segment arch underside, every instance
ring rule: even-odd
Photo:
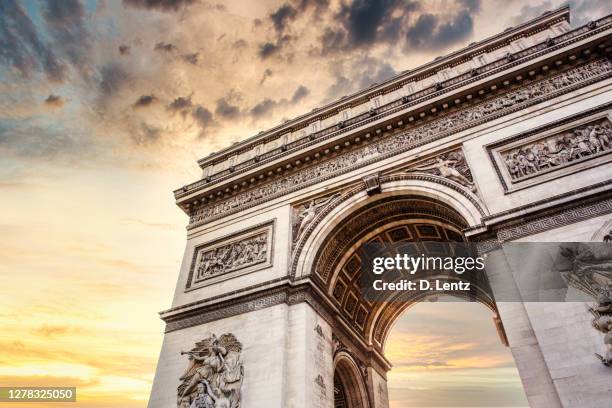
[[[462,230],[468,227],[468,223],[458,212],[445,203],[430,197],[407,194],[388,196],[372,202],[356,210],[332,229],[316,253],[312,271],[313,280],[324,289],[339,311],[340,317],[362,336],[365,341],[380,349],[384,349],[384,341],[394,322],[402,312],[414,304],[431,296],[449,295],[483,303],[495,313],[496,309],[485,274],[470,276],[471,288],[470,292],[456,291],[406,291],[396,292],[390,297],[375,302],[369,301],[363,296],[359,284],[361,273],[361,258],[359,250],[364,243],[405,243],[414,247],[418,254],[439,254],[439,248],[445,242],[465,242]],[[437,276],[433,274],[426,278],[434,280]]]

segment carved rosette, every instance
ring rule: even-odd
[[[241,358],[242,345],[232,333],[222,335],[217,338],[214,334],[196,343],[190,351],[180,353],[189,357],[188,366],[184,374],[179,378],[180,382],[177,391],[177,408],[241,408],[241,388],[244,376],[244,370]]]

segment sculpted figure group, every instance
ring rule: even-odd
[[[527,176],[541,172],[551,168],[560,166],[612,149],[612,124],[606,119],[597,123],[578,128],[571,131],[542,140],[530,145],[525,145],[504,154],[504,159],[507,170],[513,180],[517,180]]]
[[[196,280],[201,280],[263,261],[267,258],[267,234],[260,235],[226,245],[204,252],[201,256],[197,266],[196,275]]]
[[[429,172],[454,181],[460,184],[474,192],[476,191],[476,187],[472,180],[471,173],[464,156],[460,150],[458,150],[436,157],[431,163],[424,165],[409,168],[408,171],[420,171]]]
[[[233,334],[223,334],[218,338],[213,335],[197,343],[191,351],[181,352],[181,355],[189,355],[189,364],[185,372],[180,378],[181,383],[177,389],[178,399],[177,408],[240,408],[241,393],[240,393],[244,372],[241,356],[242,345]]]
[[[592,323],[593,327],[604,334],[604,343],[606,347],[605,355],[595,354],[598,359],[605,365],[612,368],[612,297],[609,289],[602,292],[597,299],[597,303],[589,309],[594,316]]]

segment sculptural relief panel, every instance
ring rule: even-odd
[[[218,282],[218,281],[258,270],[272,265],[272,259],[273,223],[267,223],[203,245],[195,248],[187,285],[187,289],[196,288]]]
[[[217,338],[214,334],[196,343],[190,351],[183,351],[180,355],[188,355],[187,369],[179,379],[181,383],[177,389],[177,408],[241,408],[241,389],[244,376],[244,369],[241,357],[242,345],[232,333],[222,335]]]
[[[515,136],[505,141],[497,142],[489,147],[489,152],[506,192],[510,192],[602,164],[612,159],[612,122],[608,111],[600,108],[598,113],[578,115],[555,124],[549,125],[542,129]]]

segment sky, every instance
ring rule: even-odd
[[[169,307],[184,247],[187,216],[174,205],[172,190],[199,179],[197,159],[354,91],[386,79],[561,5],[559,1],[402,0],[356,1],[307,0],[210,2],[203,0],[43,1],[1,0],[0,5],[0,297],[0,385],[76,385],[79,389],[79,407],[145,407],[162,339],[163,325],[156,313]],[[516,402],[517,379],[508,362],[508,351],[489,344],[496,335],[485,308],[465,314],[475,318],[448,319],[448,312],[429,302],[410,311],[396,326],[397,338],[413,345],[390,345],[390,353],[403,361],[414,353],[438,355],[440,343],[427,340],[416,326],[428,313],[441,319],[437,334],[458,333],[457,342],[468,344],[450,364],[435,367],[403,364],[392,373],[392,400],[407,398],[410,404],[451,404],[457,399],[438,400],[449,392],[488,378],[488,392]],[[612,12],[612,3],[604,0],[571,0],[573,26]],[[428,402],[415,387],[415,377],[437,397]],[[470,394],[473,405],[491,403],[485,398]]]

